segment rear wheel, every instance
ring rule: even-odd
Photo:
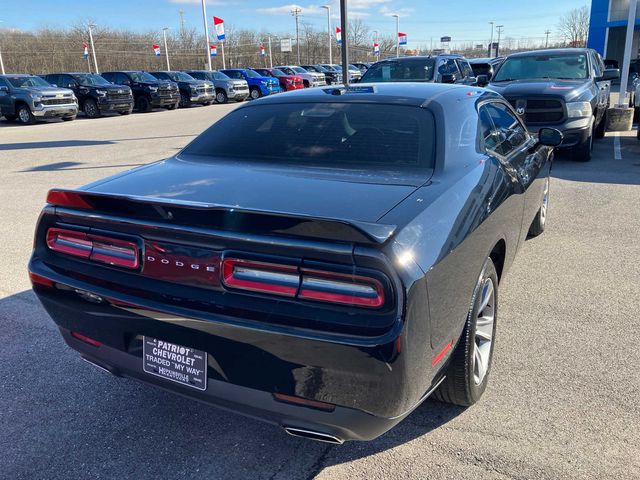
[[[228,102],[228,97],[225,91],[221,89],[216,91],[216,102],[220,104],[224,104]]]
[[[137,98],[136,103],[136,108],[138,112],[142,112],[143,113],[149,112],[152,110],[152,106],[150,101],[148,97],[145,96],[141,96]]]
[[[88,118],[96,118],[100,116],[100,111],[95,100],[91,99],[87,99],[84,103],[83,106],[83,110],[85,114]]]
[[[191,106],[190,96],[184,93],[181,93],[180,95],[180,99],[179,106],[182,108],[186,108]]]
[[[25,103],[18,106],[16,113],[17,115],[17,120],[22,124],[28,125],[33,124],[36,122],[35,116],[32,113],[29,107]]]
[[[498,282],[497,273],[491,258],[487,258],[473,295],[472,303],[462,335],[447,368],[446,377],[434,394],[435,398],[441,401],[463,406],[470,406],[478,401],[486,388],[490,371],[493,351],[498,309]]]
[[[534,237],[539,235],[543,233],[545,229],[546,221],[549,199],[549,179],[547,176],[545,183],[542,204],[533,221],[528,232],[530,236]]]

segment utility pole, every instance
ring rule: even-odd
[[[296,35],[297,57],[297,63],[299,66],[301,62],[300,55],[300,50],[299,27],[299,16],[302,11],[299,7],[294,7],[291,11],[291,15],[294,16],[296,25]]]
[[[496,25],[497,32],[498,34],[496,52],[496,57],[499,56],[500,42],[500,41],[502,30],[505,27],[502,25],[498,25],[497,27]]]
[[[491,58],[493,57],[493,38],[494,26],[494,22],[492,21],[490,22],[489,22],[491,26],[491,34],[489,46],[488,56]]]
[[[400,57],[399,50],[400,49],[399,42],[399,15],[393,13],[392,17],[395,17],[396,21],[396,57]]]
[[[90,41],[93,57],[94,61],[95,73],[99,75],[99,71],[97,61],[94,44],[92,33],[92,27],[95,28],[97,24],[91,23],[88,26]]]
[[[184,38],[186,29],[186,26],[184,18],[184,12],[181,8],[181,10],[179,10],[180,22],[180,34],[182,38]]]
[[[208,64],[208,70],[211,71],[212,67],[210,49],[210,44],[207,18],[207,14],[206,9],[205,0],[201,0],[203,17],[204,26],[205,34],[205,40],[206,44],[205,46],[207,54]]]
[[[625,49],[624,49],[622,69],[620,73],[621,82],[620,86],[618,102],[618,107],[628,107],[627,92],[628,79],[630,66],[633,42],[635,20],[635,16],[637,9],[637,0],[629,0],[629,7],[628,20],[626,28]]]
[[[4,65],[2,57],[2,54],[0,50],[0,71],[4,76],[5,72]],[[2,19],[1,21],[0,19],[0,23],[3,23]]]
[[[547,30],[544,32],[546,37],[545,44],[545,48],[548,48],[549,33],[550,35],[551,31],[549,30]]]
[[[341,31],[341,35],[342,47],[341,52],[342,70],[343,80],[345,87],[349,87],[349,74],[348,43],[348,29],[347,6],[347,0],[340,0]]]
[[[332,64],[332,44],[333,38],[331,26],[331,7],[328,5],[324,5],[321,7],[327,10],[327,16],[328,36],[329,58],[329,64]]]
[[[272,52],[271,37],[270,35],[268,38],[269,57],[270,68],[273,68]]]
[[[161,30],[163,30],[163,34],[165,53],[167,66],[167,70],[170,71],[170,66],[168,49],[167,44],[166,31],[167,31],[169,27],[165,27]]]

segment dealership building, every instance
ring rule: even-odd
[[[595,49],[607,59],[614,59],[622,63],[630,0],[592,0],[588,43],[588,47]],[[631,58],[640,58],[640,3],[639,1],[635,17],[635,26]]]

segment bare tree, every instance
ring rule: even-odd
[[[590,16],[589,8],[584,6],[570,11],[561,18],[558,27],[560,35],[566,37],[572,47],[585,47],[587,39],[589,26]]]

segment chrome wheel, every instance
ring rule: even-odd
[[[543,226],[545,224],[546,220],[549,198],[549,179],[547,178],[545,182],[545,185],[543,193],[543,199],[540,211],[540,220]]]
[[[261,94],[259,90],[255,89],[252,89],[250,93],[251,98],[255,100],[256,99],[260,98]]]
[[[216,95],[216,101],[219,103],[226,103],[227,97],[226,99],[226,94],[223,92],[218,92]]]
[[[19,120],[23,123],[29,123],[31,119],[31,116],[29,111],[27,107],[23,107],[19,109],[18,116]]]
[[[495,287],[492,278],[486,278],[481,288],[479,299],[479,305],[475,328],[475,340],[473,348],[473,369],[474,381],[476,385],[480,385],[483,381],[489,369],[491,357],[493,333],[495,317]]]

